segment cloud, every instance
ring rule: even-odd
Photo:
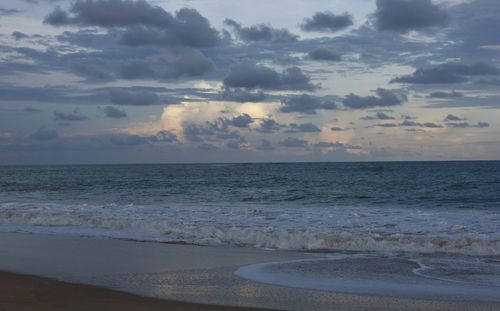
[[[407,101],[407,96],[403,94],[398,94],[390,90],[379,88],[376,91],[377,96],[372,96],[362,97],[351,93],[343,99],[343,103],[345,107],[353,109],[362,109],[380,106],[391,106],[400,105]]]
[[[110,98],[113,103],[117,105],[130,106],[141,106],[154,105],[159,103],[159,98],[157,94],[152,92],[146,91],[132,91],[124,89],[116,88],[109,91]]]
[[[249,102],[261,102],[266,99],[266,95],[263,91],[253,92],[249,92],[244,89],[240,88],[232,88],[224,87],[222,91],[218,95],[217,99],[227,101],[242,102],[240,103]]]
[[[121,27],[133,25],[142,25],[149,26],[168,27],[174,25],[174,17],[159,6],[152,6],[145,1],[140,0],[136,1],[124,0],[77,0],[72,4],[71,11],[72,15],[58,7],[50,14],[46,17],[45,22],[56,26],[76,24],[88,26],[113,27]]]
[[[428,128],[440,128],[444,127],[440,124],[438,124],[431,122],[427,122],[421,123],[409,120],[404,120],[401,124],[400,122],[400,126],[412,126]]]
[[[446,63],[427,68],[418,68],[413,74],[400,77],[390,80],[391,83],[427,84],[449,84],[466,82],[469,77],[491,75],[500,75],[500,69],[490,64],[482,62],[477,62],[469,65],[467,64],[456,62],[452,62],[450,63]]]
[[[154,135],[147,136],[135,135],[117,135],[110,137],[111,143],[118,146],[135,146],[142,145],[150,143],[159,143],[176,144],[180,143],[176,135],[169,131],[164,130],[158,132]]]
[[[84,115],[79,112],[78,108],[75,108],[73,112],[71,113],[67,113],[56,111],[54,113],[54,119],[57,121],[82,121],[91,119],[89,117]]]
[[[125,118],[127,117],[127,113],[124,111],[119,109],[112,106],[104,106],[106,107],[102,108],[103,112],[105,113],[106,117],[116,119]]]
[[[218,31],[211,27],[207,19],[194,9],[182,8],[173,15],[158,6],[153,6],[143,0],[78,0],[73,3],[69,12],[65,11],[58,7],[44,19],[44,23],[56,26],[66,26],[71,25],[84,26],[95,26],[105,28],[124,28],[122,43],[129,45],[178,45],[196,47],[209,47],[219,45],[221,41]]]
[[[160,131],[154,135],[148,137],[148,141],[155,143],[175,143],[179,144],[180,142],[175,134],[171,132],[166,130],[161,130],[163,131]]]
[[[315,132],[321,132],[321,129],[312,123],[304,123],[302,124],[290,123],[288,127],[290,128],[285,132],[290,133],[295,133],[306,132],[310,133]]]
[[[31,37],[27,35],[26,34],[18,31],[14,31],[13,33],[12,31],[11,37],[12,37],[17,41]]]
[[[431,122],[426,122],[422,123],[413,121],[407,119],[400,123],[384,123],[375,125],[375,126],[380,127],[390,128],[395,127],[412,127],[431,128],[443,128],[442,124],[438,124]]]
[[[367,116],[360,118],[363,120],[393,120],[396,118],[383,112],[378,112],[373,116]]]
[[[309,144],[306,140],[299,139],[297,138],[289,137],[279,142],[280,145],[284,147],[291,148],[307,148]]]
[[[318,97],[311,96],[306,94],[301,94],[303,95],[293,97],[286,99],[282,100],[282,105],[279,111],[285,113],[294,113],[315,114],[317,110],[333,110],[337,109],[337,105],[333,102],[328,100],[325,101]]]
[[[0,6],[0,16],[9,16],[20,13],[21,11],[16,9],[12,9],[2,8]]]
[[[229,120],[228,121],[229,125],[240,128],[248,128],[249,125],[254,122],[252,117],[249,115],[245,113],[242,114],[242,115],[235,117]]]
[[[340,127],[333,127],[332,126],[331,131],[337,132],[341,131],[345,131],[345,129]]]
[[[446,25],[449,19],[449,15],[440,6],[433,4],[431,0],[377,0],[376,5],[376,10],[373,16],[374,22],[378,29],[384,31],[393,31],[402,33],[406,33],[412,30],[419,30],[430,27]]]
[[[445,122],[450,121],[462,121],[466,119],[464,118],[463,118],[456,116],[452,114],[448,114],[444,119]]]
[[[58,135],[56,131],[54,130],[42,127],[33,133],[32,133],[30,137],[35,140],[41,140],[43,141],[48,140],[52,140],[57,139]]]
[[[311,18],[306,18],[301,25],[301,30],[311,32],[336,32],[344,29],[352,25],[353,25],[353,19],[351,15],[347,13],[340,15],[336,15],[328,11],[323,12],[318,12],[314,14]]]
[[[298,67],[291,67],[286,69],[280,73],[268,67],[260,65],[250,61],[245,61],[231,65],[230,72],[223,81],[225,86],[232,87],[249,88],[247,89],[257,88],[273,90],[308,90],[310,91],[316,89],[318,86],[312,84],[309,77]]]
[[[291,33],[286,29],[276,29],[271,26],[262,24],[248,27],[244,27],[235,21],[231,19],[226,19],[224,23],[232,28],[237,35],[240,40],[247,42],[256,42],[263,41],[279,43],[294,42],[298,40],[298,36]]]
[[[186,77],[201,77],[213,71],[215,67],[212,61],[206,57],[199,51],[189,49],[181,52],[175,55],[170,55],[156,56],[144,59],[130,60],[121,62],[118,69],[118,76],[123,79],[131,80],[142,79],[149,79],[168,80]]]
[[[490,124],[487,122],[479,122],[476,124],[470,124],[467,122],[450,122],[445,124],[448,125],[446,126],[453,128],[486,128],[490,127]]]
[[[473,1],[465,1],[450,8],[453,19],[457,21],[449,31],[448,35],[450,39],[459,43],[458,48],[463,51],[477,53],[478,47],[498,45],[498,30],[500,27],[500,18],[498,18],[498,13],[500,9],[500,2],[496,0],[477,0]]]
[[[182,129],[184,137],[189,141],[194,142],[204,142],[209,141],[211,142],[220,140],[231,141],[245,142],[245,139],[235,131],[230,130],[229,126],[233,125],[231,120],[223,118],[219,118],[212,122],[208,121],[203,124],[188,122],[182,124]],[[249,121],[242,118],[237,120],[235,124],[242,126],[245,121]]]
[[[340,61],[342,60],[341,56],[327,49],[323,48],[318,48],[308,52],[308,57],[313,60],[320,61]]]
[[[441,99],[454,98],[460,98],[464,97],[463,93],[454,91],[450,92],[440,91],[430,93],[427,97],[430,98],[437,98]]]
[[[278,131],[287,126],[284,125],[279,123],[273,119],[270,118],[262,120],[262,121],[257,129],[256,127],[256,131],[263,133],[273,133]]]

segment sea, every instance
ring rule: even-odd
[[[405,252],[458,254],[474,256],[500,256],[500,161],[471,161],[467,162],[412,162],[213,164],[108,165],[42,166],[0,166],[0,232],[20,232],[90,236],[147,241],[321,252],[339,250],[381,252]]]

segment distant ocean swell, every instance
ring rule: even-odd
[[[292,250],[350,250],[355,251],[443,253],[483,256],[500,256],[500,234],[497,229],[500,222],[497,214],[487,215],[477,211],[431,212],[417,212],[412,215],[396,209],[392,211],[356,208],[347,211],[343,209],[331,209],[299,210],[295,207],[289,210],[242,208],[196,208],[123,205],[110,204],[106,205],[39,203],[0,203],[0,231],[8,231],[63,234],[73,234],[165,242],[181,242],[205,245],[223,245]],[[427,229],[422,230],[422,223],[427,224]],[[405,213],[406,217],[401,217],[400,213]]]

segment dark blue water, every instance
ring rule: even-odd
[[[98,235],[167,241],[181,241],[204,244],[221,244],[292,249],[404,250],[424,252],[454,252],[485,255],[500,255],[500,162],[486,162],[430,162],[254,164],[157,165],[57,166],[24,166],[0,167],[0,228],[5,231],[17,230]]]

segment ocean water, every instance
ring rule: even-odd
[[[56,166],[0,166],[0,231],[79,235],[170,242],[293,250],[324,251],[343,250],[380,253],[393,252],[498,257],[500,253],[500,162],[437,162],[250,164]]]

